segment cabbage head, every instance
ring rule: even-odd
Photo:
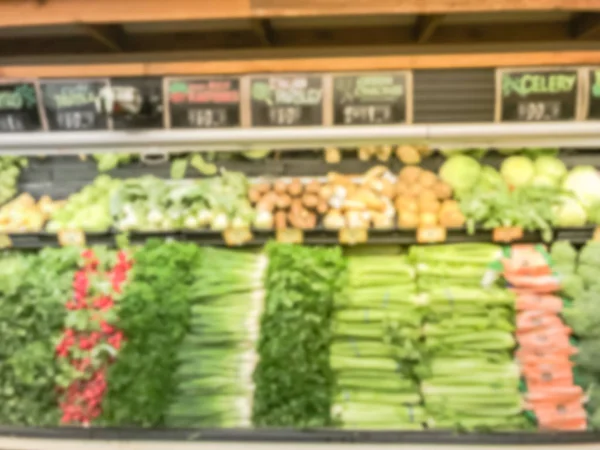
[[[587,211],[596,203],[600,201],[600,176],[597,171],[593,166],[576,166],[567,175],[563,183],[563,189],[574,194]]]
[[[442,180],[450,185],[459,196],[471,190],[477,182],[481,171],[481,166],[477,160],[468,156],[460,154],[456,154],[449,157],[440,168],[439,174]]]
[[[501,166],[500,173],[508,185],[514,187],[519,187],[528,185],[532,180],[535,174],[535,169],[532,160],[525,156],[511,156],[504,160]]]

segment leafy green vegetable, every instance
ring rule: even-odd
[[[99,172],[106,172],[114,169],[120,165],[129,163],[133,159],[133,155],[124,153],[100,153],[92,155],[97,162],[97,168]]]
[[[258,347],[259,361],[254,372],[255,389],[252,416],[253,425],[261,427],[322,427],[332,425],[331,408],[334,391],[334,375],[330,363],[330,348],[332,337],[331,323],[335,298],[342,292],[344,263],[340,248],[313,248],[284,244],[271,243],[266,247],[269,260],[265,284],[266,291],[265,308],[262,316]]]
[[[3,204],[12,198],[17,193],[16,186],[22,168],[28,166],[27,158],[11,156],[2,156],[0,159],[0,205]]]
[[[156,240],[150,240],[134,254],[134,265],[131,271],[132,279],[119,301],[119,320],[117,325],[127,339],[117,359],[108,372],[108,391],[103,403],[103,417],[108,425],[121,426],[132,425],[148,427],[162,425],[169,406],[176,395],[175,373],[179,364],[177,352],[188,329],[192,293],[190,286],[193,281],[193,268],[198,265],[199,251],[196,245],[173,242],[167,243]]]
[[[470,191],[476,184],[481,171],[481,166],[477,160],[465,155],[458,154],[449,157],[442,165],[439,172],[440,178],[451,186],[458,197],[464,193]]]
[[[74,274],[77,269],[78,250],[71,248],[59,249],[45,249],[38,254],[26,255],[13,253],[3,256],[0,261],[0,423],[7,425],[56,426],[60,418],[55,378],[59,372],[55,356],[54,346],[60,335],[65,317],[64,305],[69,299]]]

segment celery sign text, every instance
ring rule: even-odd
[[[539,94],[558,94],[571,92],[575,89],[577,80],[577,74],[549,73],[545,74],[540,73],[530,74],[504,74],[502,81],[502,88],[503,96],[507,97],[515,94],[522,97]]]

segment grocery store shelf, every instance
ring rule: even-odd
[[[135,232],[127,233],[130,244],[141,244],[150,239],[159,239],[189,242],[194,242],[200,245],[222,246],[226,245],[221,232],[209,230],[191,230],[187,231]],[[410,245],[417,244],[415,230],[399,229],[373,229],[368,232],[368,245]],[[56,247],[60,245],[56,234],[42,232],[40,233],[30,233],[8,234],[12,242],[12,248],[24,250],[34,250],[49,247]],[[448,229],[445,243],[484,242],[492,242],[492,230],[477,230],[474,234],[469,234],[463,229]],[[568,240],[575,245],[583,244],[592,239],[595,227],[584,227],[580,228],[560,228],[555,230],[553,240]],[[334,245],[339,243],[339,234],[337,230],[316,229],[305,231],[303,243],[309,245]],[[122,233],[114,231],[100,233],[86,233],[86,244],[90,246],[97,245],[115,246],[117,237]],[[253,230],[253,239],[241,246],[248,247],[262,246],[270,240],[275,239],[275,231]],[[522,238],[513,242],[518,243],[538,243],[543,242],[540,232],[525,232]]]
[[[234,443],[252,446],[257,444],[263,446],[277,444],[279,449],[291,444],[323,448],[338,448],[342,443],[355,448],[361,444],[412,444],[419,448],[423,445],[432,446],[446,446],[467,445],[471,448],[481,448],[472,446],[495,446],[492,448],[512,448],[516,445],[548,445],[556,446],[600,443],[600,434],[592,432],[509,432],[487,433],[458,433],[450,431],[425,430],[419,431],[315,430],[265,429],[212,429],[208,428],[180,429],[72,428],[68,427],[54,428],[22,428],[0,427],[0,450],[4,437],[11,437],[15,443],[22,439],[47,440],[48,445],[59,440],[66,443],[75,442],[79,443],[122,442],[127,441],[127,449],[135,442],[143,443],[147,445],[160,442],[166,447],[166,442],[181,442],[194,443],[200,448],[209,443],[221,444]],[[11,449],[22,448],[15,445]]]
[[[232,129],[188,130],[105,131],[91,132],[43,132],[3,134],[0,143],[0,152],[4,154],[27,155],[57,155],[108,152],[140,153],[202,151],[241,151],[255,149],[267,149],[290,150],[336,146],[340,147],[373,144],[426,143],[435,148],[455,148],[494,147],[498,148],[555,147],[597,148],[600,144],[600,122],[549,122],[549,123],[421,125],[388,126],[315,127]]]

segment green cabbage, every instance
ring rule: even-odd
[[[481,166],[477,160],[471,157],[464,155],[458,154],[449,157],[440,168],[439,174],[442,180],[449,184],[459,196],[463,193],[468,192],[477,183],[481,170]]]
[[[579,227],[585,225],[587,221],[587,215],[583,207],[578,200],[569,197],[564,199],[561,205],[555,210],[555,225],[562,227]]]
[[[509,186],[517,187],[524,186],[530,183],[535,174],[535,170],[533,162],[528,157],[522,156],[512,156],[505,159],[501,166],[500,172],[503,178]]]
[[[577,166],[569,172],[563,183],[563,188],[567,191],[574,193],[577,198],[586,209],[591,208],[594,203],[600,201],[600,176],[597,171],[593,166]]]
[[[551,156],[540,156],[534,161],[535,171],[537,176],[543,176],[554,180],[559,181],[566,175],[567,169],[564,163],[559,159],[555,157]]]

